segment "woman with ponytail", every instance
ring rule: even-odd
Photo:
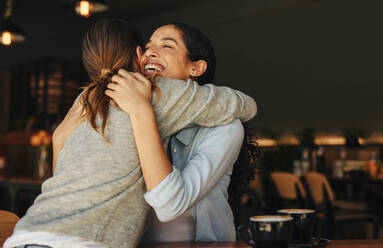
[[[109,19],[96,22],[90,27],[83,40],[83,62],[90,79],[90,83],[76,100],[80,105],[86,120],[72,130],[55,159],[56,167],[53,176],[45,181],[42,186],[42,192],[17,224],[13,235],[4,243],[4,248],[19,247],[104,247],[116,248],[137,246],[150,217],[150,208],[144,198],[146,190],[132,129],[130,116],[108,96],[104,94],[106,88],[113,88],[114,75],[121,70],[138,71],[139,54],[135,50],[142,45],[142,39],[136,28],[119,19]],[[219,87],[212,85],[201,86],[190,80],[167,79],[159,77],[153,80],[154,91],[150,82],[137,73],[129,73],[129,76],[141,79],[143,88],[150,93],[145,96],[152,103],[161,136],[162,145],[166,148],[170,136],[185,127],[194,125],[211,126],[229,123],[235,118],[245,121],[255,116],[256,108],[254,100],[244,94],[226,87]]]

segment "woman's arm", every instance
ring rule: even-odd
[[[164,78],[157,78],[156,85],[161,91],[160,99],[157,101],[157,94],[154,94],[154,109],[161,137],[167,137],[192,124],[202,126],[209,127],[227,124],[237,118],[242,121],[246,121],[254,117],[257,111],[257,106],[253,98],[231,88],[209,84],[201,86],[196,82],[189,80],[168,79]]]
[[[113,76],[112,80],[118,83],[108,84],[109,90],[105,91],[106,95],[110,96],[122,109],[130,115],[134,135],[142,169],[145,181],[148,191],[150,191],[169,175],[173,170],[162,145],[161,138],[177,131],[185,126],[185,120],[180,120],[184,116],[188,116],[189,123],[193,122],[197,124],[210,126],[230,122],[236,117],[241,117],[244,119],[252,118],[255,114],[256,110],[256,105],[253,99],[243,94],[222,86],[222,91],[216,92],[214,87],[199,87],[198,85],[179,80],[172,81],[171,84],[163,84],[159,85],[163,93],[160,99],[153,99],[157,107],[162,110],[162,114],[155,116],[153,109],[149,104],[151,97],[148,93],[151,89],[150,82],[140,74],[136,73],[129,73],[120,69],[119,75]],[[211,121],[208,117],[217,115],[221,118]],[[172,94],[168,94],[173,85],[176,91]],[[165,125],[158,129],[156,121]],[[184,106],[183,112],[179,110],[180,107]],[[174,110],[176,103],[178,108],[176,112]],[[161,136],[159,130],[162,130]]]
[[[173,171],[171,164],[162,145],[162,142],[158,130],[155,116],[153,108],[151,104],[152,92],[152,87],[150,82],[146,80],[136,80],[129,74],[124,77],[118,75],[114,75],[111,80],[121,82],[118,84],[108,84],[108,88],[105,92],[105,94],[112,98],[119,106],[123,110],[129,114],[138,153],[145,183],[148,191],[152,190],[156,186]],[[133,74],[134,76],[142,79],[141,74]],[[126,79],[127,76],[129,80]]]
[[[177,167],[173,166],[173,172],[166,177],[162,182],[149,192],[145,193],[145,198],[148,204],[153,207],[159,220],[162,221],[169,221],[175,219],[196,204],[212,190],[221,181],[224,176],[229,177],[232,171],[233,165],[237,158],[240,151],[244,135],[244,130],[240,120],[234,120],[232,123],[222,126],[206,129],[198,129],[198,137],[188,146],[193,146],[192,151],[191,157],[184,161],[177,162],[182,164],[182,170],[177,169]],[[221,190],[224,195],[225,185],[221,185],[217,190]],[[186,151],[191,148],[185,148]]]
[[[137,113],[130,115],[131,123],[139,156],[141,167],[148,192],[150,191],[155,187],[173,171],[172,166],[167,156],[162,144],[161,138],[159,134],[153,109],[151,105],[147,105],[137,109]]]
[[[152,102],[153,102],[155,115],[160,135],[163,140],[173,134],[186,127],[191,125],[210,126],[224,125],[237,118],[242,121],[246,121],[254,117],[257,111],[257,106],[253,98],[230,88],[208,84],[201,86],[197,83],[191,80],[183,80],[163,78],[157,78],[154,85],[159,89],[159,93],[154,91]],[[142,75],[138,73],[129,73],[121,68],[119,75],[115,75],[111,78],[115,83],[107,84],[110,91],[106,90],[106,94],[117,92],[116,94],[110,95],[124,111],[130,115],[135,113],[139,116],[142,112],[136,113],[140,105],[147,104],[151,97],[148,97],[151,86],[151,82]],[[141,95],[146,97],[135,97]]]

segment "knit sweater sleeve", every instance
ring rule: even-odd
[[[257,111],[257,106],[255,101],[252,97],[248,96],[241,92],[228,87],[218,86],[211,84],[201,85],[191,80],[182,80],[163,78],[157,78],[154,84],[160,91],[154,91],[152,103],[153,102],[156,117],[160,132],[162,137],[167,137],[190,125],[198,125],[208,127],[227,124],[235,119],[239,119],[244,122],[249,120],[254,117]]]

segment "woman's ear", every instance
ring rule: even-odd
[[[142,48],[139,46],[137,46],[136,51],[138,62],[139,63],[141,59],[142,55]]]
[[[193,77],[198,77],[200,76],[206,71],[207,67],[207,62],[204,60],[200,60],[192,62],[192,66],[190,75]]]

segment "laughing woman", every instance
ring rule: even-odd
[[[112,84],[114,91],[106,91],[131,117],[132,126],[139,155],[143,174],[148,191],[145,195],[145,199],[156,212],[156,216],[150,226],[142,242],[148,243],[169,242],[193,242],[235,241],[236,237],[233,214],[229,202],[246,189],[250,180],[254,175],[254,164],[250,159],[247,144],[244,140],[244,128],[238,119],[224,125],[213,127],[203,127],[197,126],[185,128],[171,138],[169,152],[171,159],[169,160],[160,141],[161,128],[156,126],[155,117],[151,104],[141,104],[137,106],[136,101],[144,102],[146,92],[135,90],[135,86],[141,86],[145,81],[136,79],[132,77],[124,77],[124,73],[115,79],[119,84]],[[141,70],[148,78],[155,72],[162,77],[196,81],[202,85],[213,81],[215,73],[215,57],[214,50],[207,36],[193,26],[182,23],[174,23],[157,28],[145,46],[145,50],[140,60]],[[176,88],[173,93],[177,94]]]

